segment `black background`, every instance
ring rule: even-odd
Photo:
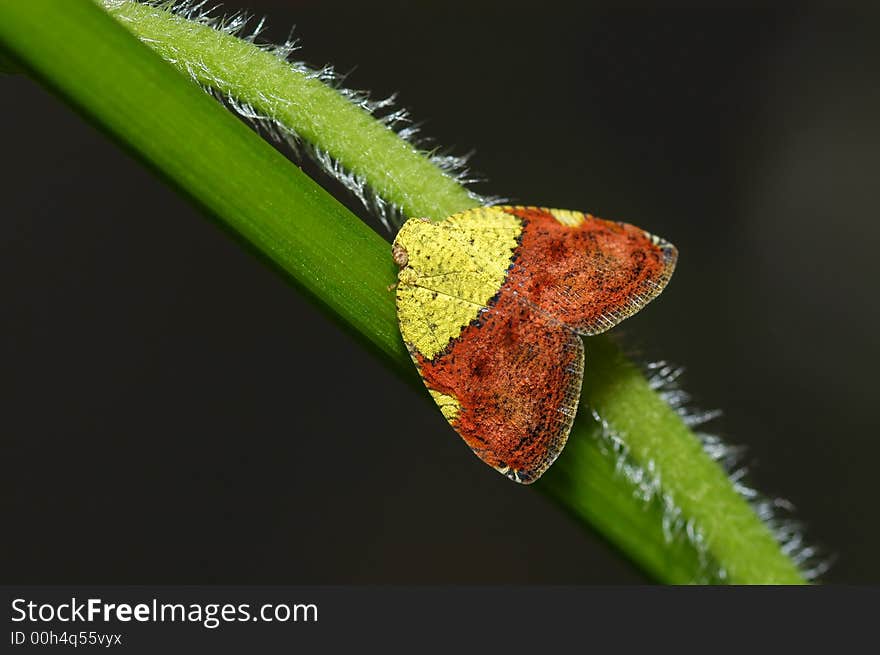
[[[544,498],[497,475],[469,453],[440,415],[281,279],[55,98],[24,77],[1,78],[4,157],[0,254],[3,503],[2,580],[17,583],[632,583],[646,579],[597,535],[584,532]],[[733,442],[748,445],[751,480],[761,491],[792,500],[811,540],[836,557],[826,582],[879,582],[876,463],[880,450],[877,413],[878,147],[880,143],[880,47],[875,14],[805,10],[771,13],[534,8],[526,12],[473,9],[415,10],[391,3],[358,9],[278,3],[260,8],[269,16],[268,38],[279,42],[296,23],[304,60],[349,72],[348,84],[383,96],[395,91],[438,144],[477,150],[472,166],[491,180],[477,189],[525,203],[578,209],[637,224],[673,241],[681,252],[677,274],[660,300],[626,323],[627,344],[688,367],[683,383],[702,407],[721,407],[726,415],[712,426]],[[334,182],[319,178],[328,189],[343,198]]]

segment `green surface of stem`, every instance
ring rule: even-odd
[[[0,0],[0,43],[17,62],[271,260],[332,315],[370,344],[386,361],[411,380],[416,376],[398,331],[390,286],[396,278],[388,244],[275,150],[89,0]],[[579,414],[564,454],[536,485],[581,521],[591,524],[653,577],[664,582],[800,583],[804,576],[716,463],[710,459],[680,416],[659,397],[635,365],[625,359],[608,338],[587,340],[589,370]],[[314,144],[330,152],[332,142],[358,138],[366,128],[378,133],[385,129],[366,114],[355,119],[346,99],[332,90],[319,91],[282,77],[300,75],[270,55],[270,68],[238,68],[229,64],[227,94],[242,89],[310,95],[310,103],[300,104],[290,126],[304,135],[303,125],[312,124]],[[379,136],[365,136],[363,170],[392,180],[410,214],[436,217],[457,211],[472,202],[463,190],[430,195],[424,183],[439,173],[427,160],[414,164],[419,155],[388,130]],[[147,14],[155,37],[164,19],[175,48],[200,47],[199,60],[224,62],[230,35],[192,37],[175,16],[156,17],[151,8]],[[618,471],[621,461],[608,436],[609,430],[627,450],[626,460],[654,482],[658,493],[644,500],[644,487]],[[688,529],[665,530],[671,516]],[[604,430],[587,409],[593,408],[606,424]],[[240,40],[234,48],[257,48]]]
[[[474,202],[464,188],[437,168],[413,146],[356,104],[341,99],[338,92],[314,77],[299,73],[291,74],[291,64],[268,51],[259,49],[249,42],[151,6],[132,2],[112,2],[107,4],[112,14],[166,59],[200,82],[249,105],[260,115],[272,118],[293,129],[303,140],[320,148],[345,166],[346,170],[365,179],[381,198],[401,208],[406,216],[446,217],[449,207],[474,206]]]

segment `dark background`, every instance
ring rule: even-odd
[[[469,453],[439,414],[280,278],[94,129],[27,78],[3,76],[1,137],[4,147],[0,251],[3,507],[0,577],[6,583],[527,583],[641,582],[643,576],[599,537],[578,527],[543,497],[492,472]],[[808,11],[772,13],[568,9],[416,11],[392,4],[357,10],[277,3],[261,10],[269,16],[269,39],[283,40],[294,23],[303,42],[301,59],[352,71],[347,84],[383,96],[395,91],[438,144],[477,151],[472,166],[492,181],[477,188],[525,203],[579,209],[637,224],[675,242],[681,253],[677,274],[661,299],[626,324],[627,344],[688,367],[683,383],[701,406],[725,410],[713,427],[733,442],[747,445],[752,481],[759,490],[792,500],[811,540],[836,558],[826,582],[880,582],[877,469],[880,446],[876,405],[878,350],[878,148],[880,141],[880,47],[876,14]]]

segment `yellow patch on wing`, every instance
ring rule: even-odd
[[[554,209],[548,209],[547,212],[551,214],[558,222],[569,227],[578,227],[585,219],[585,215],[580,212],[568,210]]]
[[[445,418],[451,423],[457,418],[461,410],[461,406],[457,398],[431,389],[428,390],[430,394],[437,404]]]
[[[449,341],[458,336],[463,328],[479,314],[480,306],[458,298],[443,295],[417,285],[400,282],[397,288],[397,305],[400,330],[406,344],[428,358],[432,358],[438,353],[444,350]]]
[[[396,237],[394,246],[405,250],[407,263],[399,272],[396,301],[401,332],[405,343],[429,360],[444,350],[480,312],[498,292],[504,281],[523,226],[520,219],[494,206],[464,211],[437,223],[412,218],[404,224]]]

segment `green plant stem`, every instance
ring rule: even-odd
[[[409,143],[399,138],[395,132],[375,119],[369,112],[350,102],[339,102],[340,94],[314,77],[291,73],[291,65],[270,52],[257,48],[251,43],[151,6],[133,2],[108,4],[110,12],[166,59],[200,82],[253,107],[260,115],[270,117],[292,128],[306,142],[319,145],[322,150],[344,164],[347,170],[366,179],[379,196],[401,208],[407,216],[446,216],[447,208],[475,205],[467,191],[452,178],[444,174]]]
[[[398,333],[390,285],[396,277],[386,243],[276,151],[88,0],[0,1],[0,43],[24,67],[280,267],[293,281],[411,381],[415,373]],[[589,371],[583,397],[628,449],[630,460],[659,483],[659,495],[650,502],[641,501],[632,480],[615,472],[619,460],[586,407],[582,407],[564,454],[537,485],[580,520],[590,523],[657,580],[676,583],[704,580],[740,583],[802,583],[801,573],[717,464],[707,456],[682,419],[653,391],[636,366],[626,360],[608,339],[596,338],[587,341]],[[366,171],[379,166],[386,177],[400,180],[410,156],[402,146],[388,147],[389,137],[384,136],[370,147],[384,156],[365,161]],[[332,126],[342,140],[363,123],[349,120],[338,109],[345,99],[333,93],[323,95],[311,105],[313,123],[322,114],[342,117]],[[664,535],[663,522],[672,508],[696,539]],[[454,193],[423,214],[433,216],[454,212],[468,202]],[[261,78],[261,71],[240,69],[227,92]],[[417,210],[422,184],[401,183]],[[318,122],[313,137],[320,148],[329,137]],[[232,37],[223,35],[215,41],[203,40],[200,47],[210,48]],[[203,61],[224,54],[201,52]],[[185,32],[174,32],[175,38],[190,39]]]

